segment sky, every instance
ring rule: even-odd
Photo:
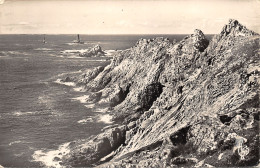
[[[49,0],[0,0],[0,34],[189,34],[193,33],[194,29],[200,29],[206,34],[214,34],[219,33],[224,25],[227,24],[230,18],[236,19],[248,28],[260,33],[260,0],[156,0],[138,0]]]

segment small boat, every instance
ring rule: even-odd
[[[47,43],[45,39],[45,35],[44,33],[43,44],[46,44]]]
[[[80,37],[78,33],[77,38],[77,40],[74,40],[73,43],[84,44],[84,42],[82,41],[80,41]]]

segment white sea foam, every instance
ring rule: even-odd
[[[78,43],[65,43],[68,45],[78,45]]]
[[[33,50],[46,51],[50,51],[54,49],[46,48],[37,48]]]
[[[105,59],[102,59],[98,60],[86,60],[89,62],[99,62],[108,61]]]
[[[73,88],[74,91],[80,92],[84,92],[84,87],[83,86],[79,87]]]
[[[106,44],[108,43],[97,41],[89,41],[86,43],[91,45],[102,44],[100,43],[105,44]]]
[[[11,59],[11,57],[5,56],[0,56],[0,58]]]
[[[81,102],[82,103],[86,103],[88,101],[89,97],[89,95],[84,95],[79,97],[73,98],[71,99],[76,100],[77,100]]]
[[[59,160],[61,159],[63,155],[67,155],[70,151],[69,147],[68,147],[70,143],[66,143],[59,146],[58,150],[51,150],[47,151],[45,150],[41,150],[35,151],[33,155],[32,156],[35,162],[40,162],[46,166],[47,167],[51,167],[60,168],[64,167],[59,164]]]
[[[48,104],[49,104],[50,100],[50,97],[44,94],[42,96],[41,94],[38,98],[39,103]]]
[[[22,153],[14,154],[14,156],[19,157],[20,157],[25,154],[23,153],[25,152],[20,152]],[[0,168],[1,168],[1,167],[0,166]]]
[[[72,55],[67,57],[68,58],[77,58],[82,59],[86,57],[81,57],[77,55]]]
[[[5,57],[11,54],[12,55],[23,55],[21,54],[27,55],[22,52],[14,51],[2,51],[0,52],[1,56],[5,56]]]
[[[14,141],[9,143],[8,145],[11,146],[11,145],[21,143],[23,141],[17,140],[19,141]]]
[[[113,123],[112,118],[112,116],[108,114],[104,115],[100,115],[99,118],[98,122],[103,122],[107,124],[109,124]]]
[[[88,104],[83,106],[86,106],[84,107],[90,108],[94,108],[95,104]]]
[[[106,56],[112,56],[118,51],[115,50],[105,50]]]
[[[118,52],[123,51],[121,50],[105,50],[106,56],[112,56],[116,54]]]
[[[79,71],[77,71],[66,73],[62,73],[55,76],[53,77],[55,78],[59,77],[63,77],[70,74],[76,74],[82,72],[80,69]],[[61,80],[60,78],[59,80]]]
[[[63,84],[64,82],[60,80],[64,79],[69,76],[73,74],[81,73],[81,71],[74,71],[72,72],[60,73],[60,74],[53,76],[47,80],[49,81],[53,81],[55,83]]]
[[[33,112],[26,112],[17,111],[13,112],[13,115],[16,116],[28,115],[32,115],[37,113],[37,111]]]
[[[55,82],[55,83],[62,84],[68,86],[75,86],[77,85],[73,82],[62,82],[61,79],[57,79]]]
[[[7,54],[11,54],[16,55],[21,54],[21,52],[15,51],[6,51]]]
[[[86,118],[88,119],[83,119],[78,121],[78,123],[83,124],[89,122],[93,122],[93,119],[91,118]]]
[[[82,49],[80,50],[66,50],[60,52],[62,53],[83,53],[89,51],[86,49]]]
[[[48,56],[58,57],[63,58],[65,57],[63,55],[53,54],[48,54]]]
[[[109,110],[109,108],[98,108],[94,110],[96,111],[94,112],[103,113],[110,111]]]

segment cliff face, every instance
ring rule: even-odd
[[[260,72],[259,59],[259,35],[249,30],[235,20],[230,20],[228,24],[224,26],[220,34],[214,36],[210,43],[205,37],[201,30],[195,30],[193,34],[186,37],[181,42],[171,43],[168,39],[160,38],[139,40],[132,48],[123,51],[114,57],[110,65],[104,68],[96,68],[93,73],[89,72],[84,76],[72,78],[76,81],[81,81],[87,90],[92,91],[92,100],[100,104],[109,104],[115,120],[123,126],[106,130],[103,134],[89,140],[78,145],[71,145],[71,154],[65,157],[66,165],[81,166],[89,166],[102,161],[109,161],[98,166],[102,167],[116,167],[135,166],[146,167],[203,166],[251,166],[259,164],[259,76]],[[108,158],[102,158],[109,154]]]

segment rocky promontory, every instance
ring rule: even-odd
[[[106,129],[103,133],[85,140],[77,141],[70,144],[70,153],[62,158],[60,164],[67,166],[129,167],[200,167],[259,166],[259,97],[260,71],[259,52],[260,36],[256,33],[249,30],[237,21],[231,19],[228,24],[224,26],[220,33],[216,35],[209,41],[201,30],[195,30],[193,34],[189,35],[179,42],[170,42],[167,38],[140,39],[132,48],[118,52],[109,65],[105,67],[98,67],[79,76],[74,76],[67,78],[83,86],[88,91],[92,92],[90,99],[96,103],[109,105],[116,124],[113,128]]]

